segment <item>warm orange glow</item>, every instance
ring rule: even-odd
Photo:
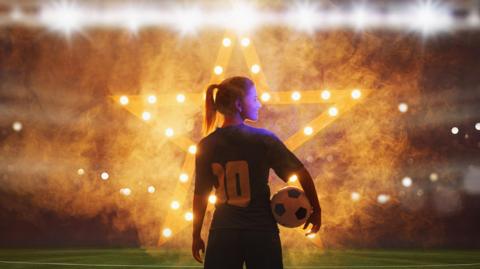
[[[217,197],[214,195],[210,195],[208,199],[208,200],[211,204],[215,204],[217,200]]]
[[[119,100],[120,104],[123,105],[127,105],[129,102],[129,98],[126,96],[121,96]]]

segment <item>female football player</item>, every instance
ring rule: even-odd
[[[270,190],[268,185],[269,169],[272,168],[279,177],[286,182],[291,175],[296,174],[313,208],[313,212],[302,228],[306,229],[312,223],[311,233],[317,233],[321,225],[321,210],[312,178],[301,162],[282,142],[275,134],[265,129],[252,127],[244,124],[245,120],[257,121],[260,105],[254,83],[246,77],[231,77],[218,84],[210,85],[206,92],[204,127],[203,131],[206,136],[198,143],[195,164],[195,185],[193,203],[193,212],[194,216],[193,231],[192,254],[197,261],[202,263],[200,251],[205,252],[205,263],[204,268],[239,269],[246,263],[247,268],[276,269],[283,268],[281,244],[277,225],[270,207]],[[215,187],[217,200],[209,232],[206,253],[204,242],[201,237],[201,230],[210,192]],[[215,127],[217,112],[221,113],[224,119],[221,127]]]

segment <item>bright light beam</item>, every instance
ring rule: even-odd
[[[419,2],[414,6],[410,8],[410,14],[413,15],[413,19],[409,20],[411,22],[411,26],[414,30],[419,32],[425,37],[440,31],[444,31],[448,30],[452,26],[453,18],[448,14],[448,10],[444,7],[440,6],[438,2],[436,2],[429,0],[425,0]]]
[[[309,34],[313,34],[319,25],[319,19],[321,16],[319,13],[317,5],[313,5],[309,3],[297,3],[290,7],[285,17],[286,22],[291,26],[297,30],[305,32]]]
[[[72,2],[64,1],[59,2],[54,2],[42,7],[41,9],[39,18],[42,24],[49,28],[53,31],[58,32],[65,34],[69,39],[73,32],[79,32],[84,25],[86,21],[86,16],[87,12],[85,12],[78,6]]]

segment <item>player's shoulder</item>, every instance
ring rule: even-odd
[[[249,132],[250,133],[260,140],[265,141],[263,142],[269,143],[278,139],[277,135],[273,132],[267,129],[263,128],[259,128],[251,126],[246,125]]]
[[[269,135],[270,131],[264,128],[255,127],[248,125],[244,125],[244,128],[249,132],[254,134],[263,135]]]

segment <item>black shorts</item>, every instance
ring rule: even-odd
[[[205,269],[242,269],[245,261],[246,269],[283,269],[281,242],[278,231],[245,230],[225,229],[217,229],[215,230],[210,230],[207,245],[205,257]]]

